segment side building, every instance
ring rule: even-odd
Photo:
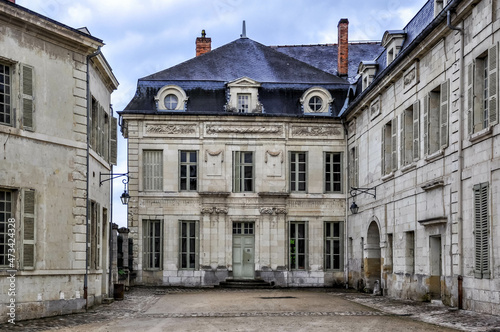
[[[99,174],[110,172],[112,163],[116,163],[116,143],[117,123],[110,106],[110,95],[117,88],[118,83],[100,50],[104,42],[90,35],[86,28],[76,30],[8,1],[0,0],[0,139],[2,143],[0,168],[0,304],[15,303],[15,312],[5,305],[0,306],[0,321],[29,319],[78,311],[101,301],[108,294],[108,247],[110,208],[110,186],[99,186]]]
[[[458,0],[442,1],[430,0],[403,30],[387,30],[381,42],[385,49],[375,61],[368,58],[359,65],[360,78],[356,87],[357,94],[343,114],[348,127],[349,186],[350,190],[349,205],[353,207],[347,218],[346,239],[349,260],[346,265],[350,286],[372,290],[380,287],[382,292],[390,296],[420,300],[440,299],[449,306],[500,315],[500,266],[498,262],[500,250],[499,200],[500,172],[500,128],[498,124],[498,58],[500,34],[498,14],[500,8],[498,2]]]
[[[261,279],[277,286],[318,286],[343,284],[345,256],[343,238],[345,223],[345,138],[344,129],[338,115],[344,104],[349,85],[347,57],[340,57],[342,73],[337,75],[337,55],[322,60],[332,67],[319,68],[286,54],[295,52],[302,54],[307,51],[304,47],[267,47],[244,36],[219,48],[211,50],[211,40],[203,33],[197,40],[197,57],[139,80],[136,95],[121,113],[123,134],[128,140],[129,189],[131,198],[128,208],[130,236],[134,242],[134,256],[135,284],[151,285],[213,286],[227,279]],[[347,20],[338,25],[345,30],[342,48],[347,49]],[[325,46],[320,54],[332,53],[333,46]],[[374,53],[380,46],[370,44],[365,47]]]

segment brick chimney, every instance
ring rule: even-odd
[[[15,0],[9,0],[7,1],[11,2],[15,4]]]
[[[348,25],[349,23],[348,19],[341,19],[338,24],[338,58],[337,71],[337,75],[341,77],[348,75]]]
[[[205,30],[202,30],[201,35],[201,37],[197,37],[196,40],[196,56],[199,56],[206,53],[211,51],[211,38],[207,38],[206,35]]]

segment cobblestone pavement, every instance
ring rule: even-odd
[[[279,311],[217,312],[155,313],[154,308],[160,298],[168,294],[195,293],[226,292],[252,292],[252,290],[207,289],[134,287],[126,293],[124,301],[116,301],[110,304],[99,306],[85,313],[45,318],[36,320],[15,322],[17,324],[0,324],[0,331],[44,331],[77,329],[87,323],[108,323],[117,319],[135,318],[139,319],[178,318],[197,317],[195,318],[212,317],[295,317],[314,316],[318,317],[327,316],[361,316],[365,317],[376,316],[399,317],[428,323],[461,331],[480,332],[500,332],[500,316],[495,316],[454,309],[437,304],[408,301],[353,292],[330,289],[304,289],[299,291],[310,292],[321,292],[333,297],[337,297],[366,306],[370,310],[354,311]],[[267,290],[271,294],[277,290]],[[266,292],[264,289],[258,292]]]

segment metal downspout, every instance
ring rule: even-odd
[[[90,141],[91,129],[89,125],[91,102],[90,84],[89,81],[90,77],[89,73],[90,63],[90,59],[102,53],[101,52],[100,46],[97,50],[97,51],[87,56],[86,71],[86,78],[87,100],[87,133],[86,156],[86,249],[85,269],[84,282],[84,289],[85,309],[88,310],[88,268],[89,252],[88,248],[89,242],[89,173],[90,169],[89,164]]]
[[[463,28],[456,27],[451,24],[451,10],[447,10],[447,25],[451,30],[459,31],[460,35],[460,73],[459,78],[460,100],[458,126],[459,126],[458,135],[458,156],[457,165],[458,187],[457,199],[458,203],[457,217],[459,225],[458,230],[459,234],[458,239],[459,242],[458,247],[459,258],[458,262],[459,268],[459,274],[457,278],[458,284],[457,290],[458,306],[459,310],[463,308],[463,289],[462,285],[463,277],[463,243],[462,239],[463,235],[463,204],[461,204],[463,197],[463,185],[462,181],[463,161],[463,139],[464,135],[463,131],[464,89],[464,76],[465,72],[464,59],[464,33]],[[450,249],[451,253],[451,274],[453,277],[453,253]]]

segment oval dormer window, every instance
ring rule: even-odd
[[[306,90],[300,99],[304,114],[325,115],[330,115],[331,110],[331,106],[333,99],[329,91],[324,88],[320,87],[313,87]]]
[[[188,98],[185,92],[181,87],[174,85],[167,85],[160,89],[155,97],[156,104],[159,111],[185,111]]]

